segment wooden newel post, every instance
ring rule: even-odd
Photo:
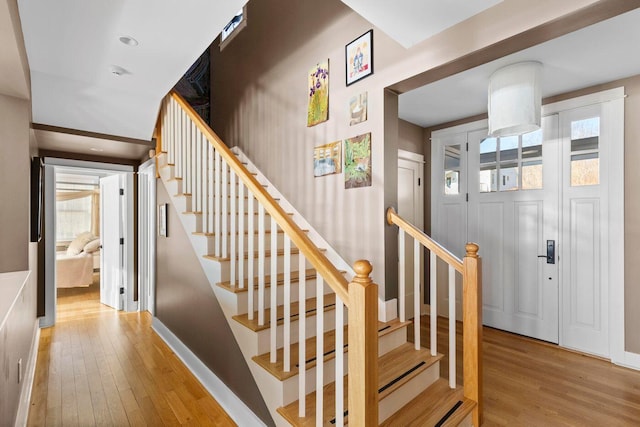
[[[349,286],[349,317],[348,340],[349,344],[348,373],[348,417],[350,426],[370,427],[378,425],[378,367],[377,363],[378,353],[378,333],[377,329],[378,315],[378,287],[369,276],[372,270],[371,264],[365,260],[357,260],[354,265],[355,276]]]
[[[479,246],[474,243],[466,243],[466,254],[463,261],[463,336],[464,396],[478,403],[473,413],[473,425],[479,427],[482,422],[482,400],[483,396],[482,388],[482,280],[481,259],[478,255]]]

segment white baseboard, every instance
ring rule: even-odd
[[[34,329],[28,362],[25,368],[25,374],[23,378],[23,384],[15,423],[15,427],[22,427],[27,425],[31,396],[35,374],[36,364],[39,346],[40,331],[38,318],[34,323]]]
[[[264,422],[255,415],[252,410],[248,408],[244,402],[240,399],[185,345],[157,318],[153,316],[152,325],[153,329],[175,353],[180,359],[229,415],[239,426],[265,426]]]
[[[640,354],[625,351],[624,353],[623,360],[619,360],[612,362],[617,365],[625,367],[636,370],[640,370]]]
[[[397,300],[396,298],[386,301],[381,300],[379,296],[378,301],[378,317],[381,322],[387,322],[394,319],[398,317],[397,308]]]

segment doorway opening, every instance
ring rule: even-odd
[[[45,316],[40,319],[40,327],[53,326],[56,321],[65,320],[68,316],[87,315],[102,310],[115,310],[137,311],[133,256],[133,168],[129,166],[49,158],[45,158]]]

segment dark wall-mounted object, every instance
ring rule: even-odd
[[[31,161],[30,203],[30,242],[39,242],[42,236],[42,230],[43,196],[43,179],[44,171],[42,158],[38,157],[33,157]]]

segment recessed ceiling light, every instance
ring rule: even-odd
[[[137,40],[132,37],[128,36],[122,36],[118,38],[122,43],[127,45],[130,46],[136,46],[139,44]]]
[[[97,148],[93,147],[89,149],[92,151],[97,152],[102,152],[105,150],[101,148]]]
[[[121,76],[129,73],[124,68],[114,65],[113,65],[109,67],[111,73],[116,76]]]

